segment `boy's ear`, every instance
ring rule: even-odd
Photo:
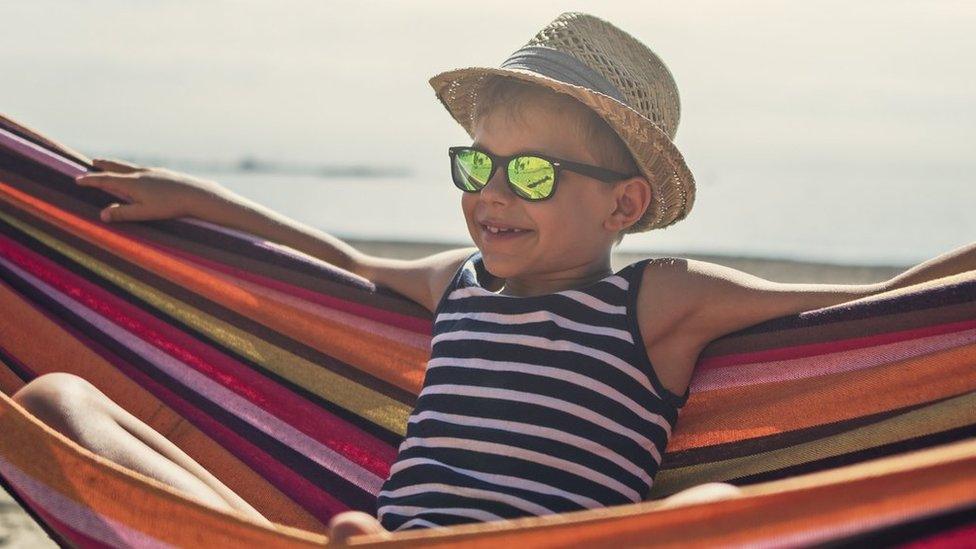
[[[613,209],[605,222],[605,228],[612,231],[621,231],[637,222],[644,214],[650,203],[652,192],[651,186],[644,176],[635,176],[617,183],[613,191],[614,202]]]

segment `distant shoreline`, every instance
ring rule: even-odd
[[[411,170],[398,167],[357,164],[317,164],[271,160],[248,155],[232,160],[212,160],[181,158],[169,158],[123,153],[102,153],[94,158],[113,158],[144,166],[157,166],[192,173],[233,174],[267,174],[316,177],[325,179],[344,178],[371,178],[384,177],[405,178],[413,175]]]
[[[911,265],[854,265],[784,259],[730,255],[714,255],[675,253],[635,252],[614,252],[612,259],[612,269],[617,270],[631,263],[647,257],[680,257],[714,263],[737,269],[762,278],[779,282],[835,284],[852,284],[881,282],[906,270]],[[465,247],[465,245],[446,243],[343,238],[345,242],[366,253],[383,257],[410,259],[422,257],[450,249]]]

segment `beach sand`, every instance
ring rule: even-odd
[[[723,256],[708,256],[668,254],[640,254],[616,253],[612,259],[614,271],[645,257],[682,257],[710,262],[734,268],[772,281],[797,283],[848,284],[881,282],[905,270],[909,266],[857,266],[802,262],[776,259]],[[57,547],[50,539],[17,504],[7,493],[0,489],[0,547],[32,548],[37,547]],[[412,243],[373,241],[360,241],[349,239],[345,240],[358,249],[373,255],[408,259],[420,257],[459,246],[431,243]]]
[[[47,535],[16,502],[7,492],[0,488],[0,547],[9,548],[35,548],[58,547]]]

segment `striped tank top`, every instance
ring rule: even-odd
[[[492,278],[477,251],[458,269],[435,311],[431,355],[416,405],[409,418],[406,435],[377,500],[377,515],[384,528],[393,531],[542,515],[639,502],[646,498],[678,414],[689,393],[679,396],[664,388],[653,371],[641,338],[635,309],[646,258],[583,288],[530,297],[505,296],[485,289]]]

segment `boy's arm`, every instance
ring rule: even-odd
[[[199,213],[198,217],[225,226],[242,230],[277,243],[283,244],[363,277],[377,285],[386,287],[420,304],[431,312],[435,310],[441,296],[460,264],[475,251],[474,247],[449,250],[425,257],[410,260],[376,257],[364,253],[338,238],[327,233],[301,223],[245,198],[227,194],[218,202],[210,203],[208,211]]]
[[[645,280],[650,285],[656,277],[673,296],[670,334],[679,334],[684,346],[691,346],[700,350],[710,342],[725,335],[774,318],[843,303],[879,293],[951,275],[976,269],[976,243],[958,248],[922,263],[886,281],[870,284],[803,284],[774,282],[731,268],[702,261],[668,258],[652,262],[655,267]]]
[[[976,269],[976,242],[957,248],[915,266],[885,282],[881,283],[884,291],[903,287]]]
[[[222,226],[240,230],[264,239],[284,245],[322,260],[340,268],[363,276],[359,268],[367,255],[340,239],[323,231],[316,229],[281,214],[262,205],[226,190],[222,190],[213,194],[213,200],[202,200],[196,203],[194,208],[188,212],[191,216]]]
[[[160,168],[146,168],[122,162],[97,159],[94,165],[102,171],[87,174],[76,179],[79,185],[99,188],[124,199],[125,203],[114,204],[101,211],[101,219],[112,222],[160,219],[188,216],[242,231],[295,249],[365,278],[378,285],[386,287],[433,311],[452,276],[462,261],[474,252],[475,248],[455,249],[412,261],[374,257],[361,252],[337,237],[301,223],[234,193],[214,182]]]

